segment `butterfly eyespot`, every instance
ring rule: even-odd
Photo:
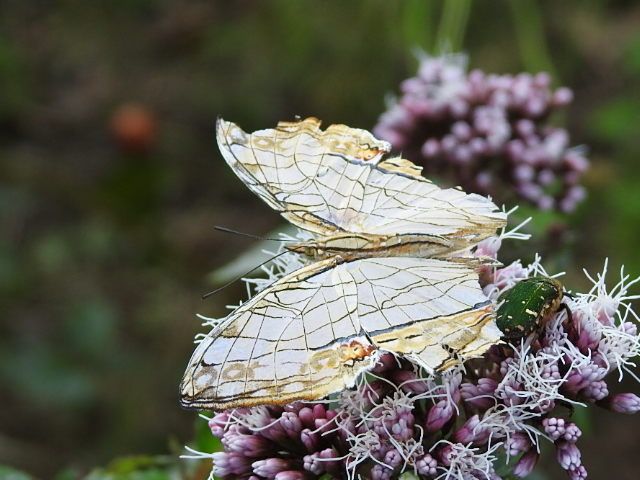
[[[326,175],[329,171],[329,168],[327,167],[323,167],[319,169],[316,175],[317,178],[322,177]]]

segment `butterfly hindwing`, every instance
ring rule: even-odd
[[[463,359],[478,355],[485,350],[479,346],[495,343],[501,335],[492,322],[492,309],[479,287],[474,268],[462,263],[420,258],[388,257],[344,262],[334,259],[318,262],[284,277],[237,309],[201,342],[192,358],[181,387],[183,405],[188,407],[220,409],[261,404],[278,404],[305,399],[317,399],[352,385],[359,373],[372,367],[380,350],[403,354],[430,371],[442,368],[455,356]]]
[[[454,357],[465,359],[479,356],[491,345],[499,341],[501,333],[495,326],[493,306],[483,293],[479,285],[475,266],[477,262],[460,260],[452,261],[406,257],[386,257],[354,262],[351,274],[358,285],[358,311],[360,323],[377,348],[403,355],[412,359],[428,371],[440,370],[451,362]]]
[[[346,388],[362,368],[370,366],[371,347],[366,338],[362,338],[357,316],[357,291],[353,279],[333,259],[313,264],[284,277],[234,311],[198,345],[185,374],[181,388],[181,402],[186,407],[222,409],[240,405],[279,404],[302,399],[316,399]]]

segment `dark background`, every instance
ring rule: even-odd
[[[239,123],[247,130],[272,127],[277,121],[310,114],[332,123],[371,128],[385,108],[384,98],[417,69],[413,47],[434,51],[439,38],[448,38],[450,48],[468,51],[471,66],[498,73],[548,71],[576,92],[573,105],[554,121],[570,129],[573,144],[588,144],[592,166],[584,181],[590,197],[573,215],[545,214],[535,218],[532,230],[543,237],[550,224],[567,223],[562,260],[549,259],[568,270],[567,282],[575,289],[588,287],[580,268],[599,271],[606,255],[615,271],[624,262],[631,273],[640,274],[638,247],[640,212],[640,3],[631,1],[461,1],[471,8],[443,27],[442,1],[200,1],[134,0],[44,2],[0,0],[0,461],[47,479],[63,469],[76,476],[121,454],[168,452],[192,439],[196,414],[177,407],[177,385],[192,348],[192,337],[200,328],[195,312],[218,317],[244,294],[239,284],[202,303],[199,295],[213,286],[209,274],[252,245],[253,241],[213,231],[215,223],[259,235],[280,226],[280,219],[247,190],[222,161],[214,142],[213,125],[218,114]],[[584,462],[594,478],[637,478],[640,419],[598,411],[589,423],[592,432],[582,439]],[[565,478],[557,467],[539,467],[540,478]],[[524,248],[524,261],[531,260],[537,246]]]

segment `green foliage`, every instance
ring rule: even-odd
[[[25,473],[11,467],[3,465],[0,465],[0,478],[3,480],[31,480],[34,478],[29,475]]]
[[[86,478],[86,480],[176,480],[184,478],[180,470],[176,465],[176,461],[174,457],[151,456],[131,456],[117,459],[112,462],[104,469],[97,469],[91,472]]]

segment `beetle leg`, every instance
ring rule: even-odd
[[[572,311],[568,305],[564,303],[560,303],[560,305],[558,308],[558,312],[562,311],[560,310],[565,310],[567,314],[567,317],[570,323],[573,323]]]

